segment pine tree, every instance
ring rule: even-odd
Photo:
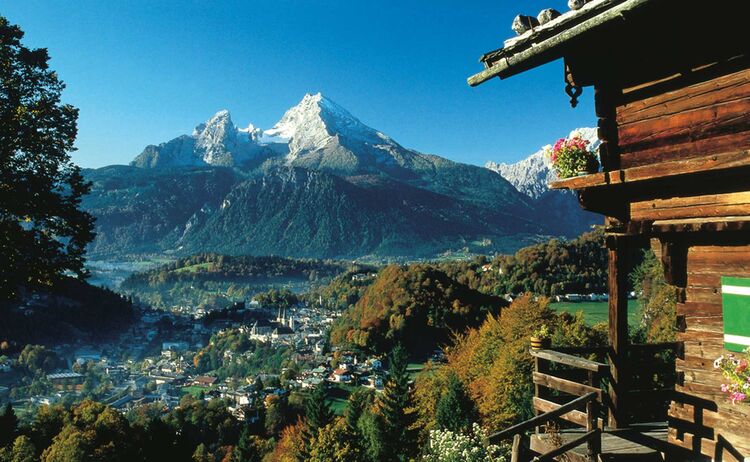
[[[435,419],[438,428],[455,432],[461,432],[471,428],[472,423],[476,418],[476,410],[473,402],[468,395],[463,385],[455,373],[450,373],[448,380],[447,389],[438,402],[436,409]]]
[[[365,411],[372,403],[373,399],[372,394],[369,390],[363,388],[359,388],[351,394],[348,400],[345,416],[345,420],[350,433],[354,434],[358,433],[358,421]]]
[[[2,414],[0,414],[0,448],[7,446],[14,441],[18,422],[15,412],[11,404],[7,403]]]
[[[313,390],[305,403],[305,421],[306,427],[303,433],[304,447],[303,451],[299,456],[299,460],[307,460],[309,456],[310,445],[312,440],[317,434],[319,429],[323,428],[333,420],[333,414],[330,408],[326,402],[326,397],[325,382],[320,382]]]
[[[396,345],[390,354],[390,363],[389,376],[379,402],[384,424],[383,433],[384,438],[383,445],[383,461],[393,462],[408,460],[410,456],[414,454],[416,447],[416,431],[412,428],[416,420],[416,414],[413,409],[414,405],[409,376],[407,372],[407,351],[400,345]]]
[[[232,452],[232,462],[259,462],[261,458],[261,454],[259,453],[249,426],[245,426],[235,447]]]
[[[329,424],[333,418],[333,414],[330,408],[326,402],[326,396],[325,383],[322,382],[315,387],[305,403],[305,411],[306,421],[309,431],[314,435],[317,430]]]

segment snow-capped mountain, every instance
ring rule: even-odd
[[[300,103],[287,111],[274,127],[263,132],[261,142],[287,142],[288,149],[285,159],[285,165],[308,168],[343,175],[355,175],[375,173],[386,173],[390,175],[399,175],[398,171],[415,163],[425,163],[418,153],[404,148],[387,135],[366,125],[344,108],[319,93],[305,95]]]
[[[413,164],[430,164],[429,160],[420,158],[419,154],[404,148],[386,135],[366,125],[345,109],[331,100],[318,93],[305,95],[300,103],[286,111],[282,118],[270,129],[262,130],[251,124],[245,129],[237,128],[232,122],[229,112],[225,110],[219,111],[205,123],[198,125],[190,136],[183,135],[165,143],[148,146],[130,165],[145,168],[180,166],[201,166],[205,165],[241,167],[250,160],[264,155],[288,166],[296,166],[350,175],[372,173],[386,170],[391,171]]]
[[[262,132],[251,124],[246,128],[242,129],[235,127],[228,110],[221,110],[205,122],[197,125],[190,136],[183,135],[164,143],[147,146],[142,153],[132,161],[131,165],[144,168],[157,168],[179,166],[199,166],[203,165],[226,166],[239,166],[256,156],[264,150],[262,144],[257,141]]]
[[[294,158],[304,151],[317,149],[325,145],[335,136],[342,136],[355,140],[375,145],[384,144],[395,144],[389,137],[367,126],[345,109],[321,94],[321,93],[305,95],[299,104],[289,109],[277,123],[271,129],[264,131],[261,141],[268,142],[283,142],[289,144],[289,157]]]
[[[305,95],[298,104],[288,110],[272,128],[263,130],[251,124],[238,129],[227,110],[218,112],[191,132],[161,144],[147,146],[129,166],[113,166],[84,172],[94,185],[83,206],[97,218],[97,236],[89,251],[101,255],[162,252],[181,254],[216,252],[231,254],[269,254],[320,258],[370,255],[396,257],[434,256],[453,251],[508,252],[547,235],[576,236],[594,220],[580,209],[572,194],[545,191],[551,173],[540,152],[516,164],[495,166],[495,170],[464,164],[403,147],[392,138],[368,126],[345,109],[319,93]],[[583,129],[583,136],[593,139],[594,129]]]
[[[533,199],[537,199],[548,191],[548,184],[558,179],[549,161],[545,158],[544,151],[550,146],[545,146],[528,157],[512,164],[488,162],[485,167],[498,173],[511,183],[520,191]],[[600,142],[597,136],[597,129],[584,127],[574,130],[569,134],[568,138],[578,135],[590,142],[589,146],[594,149],[598,148]]]

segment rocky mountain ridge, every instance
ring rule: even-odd
[[[490,169],[464,164],[408,149],[381,132],[366,125],[342,107],[320,94],[308,94],[270,129],[263,130],[251,124],[239,129],[225,109],[196,127],[191,135],[182,135],[164,143],[148,146],[127,166],[113,166],[84,172],[95,186],[83,205],[97,217],[97,237],[90,250],[98,258],[118,254],[169,253],[177,255],[204,252],[326,258],[432,258],[449,253],[484,253],[507,252],[549,235],[577,235],[582,225],[575,220],[547,220],[551,212],[543,210],[542,197],[528,193],[521,181],[515,186]],[[510,167],[507,172],[519,171],[523,166]],[[524,178],[508,174],[515,181]]]

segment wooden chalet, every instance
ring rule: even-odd
[[[566,460],[750,460],[750,402],[731,404],[720,388],[724,378],[712,365],[733,340],[745,346],[750,336],[735,335],[739,328],[749,333],[750,315],[725,321],[721,278],[750,279],[750,27],[750,0],[595,0],[506,41],[503,48],[481,56],[485,69],[467,80],[473,87],[496,77],[504,79],[561,58],[564,65],[560,83],[574,104],[583,91],[593,91],[599,131],[601,172],[554,182],[550,188],[576,190],[582,208],[603,214],[609,255],[609,346],[599,362],[581,358],[590,351],[535,351],[536,418],[494,435],[497,439],[514,438],[514,460],[551,460],[565,453]],[[667,281],[678,288],[677,320],[678,342],[673,345],[629,345],[626,301],[628,258],[632,248],[650,245],[661,256]],[[526,444],[521,434],[555,418],[562,418],[583,428],[552,434],[535,433]],[[675,384],[657,380],[654,357],[665,357],[674,352]],[[645,424],[638,416],[644,409],[663,412],[663,416],[652,415]],[[565,369],[584,371],[578,375],[562,373]],[[566,403],[560,396],[574,397]]]

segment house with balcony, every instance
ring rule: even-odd
[[[598,126],[600,171],[555,181],[550,188],[574,191],[582,208],[603,215],[608,254],[609,347],[598,350],[533,350],[536,418],[499,431],[490,439],[513,441],[513,460],[704,460],[743,461],[750,457],[750,404],[730,400],[722,386],[728,380],[713,365],[716,358],[739,353],[750,344],[750,45],[747,31],[750,2],[737,0],[690,2],[674,0],[593,0],[570,3],[578,9],[516,18],[514,28],[520,34],[479,58],[485,68],[467,80],[474,87],[494,79],[513,77],[554,61],[562,61],[559,84],[574,107],[585,92],[592,92]],[[628,259],[633,248],[652,248],[663,263],[665,279],[677,289],[676,327],[678,331],[676,344],[636,345],[629,342],[627,317]],[[543,431],[549,421],[565,422],[554,438]]]

